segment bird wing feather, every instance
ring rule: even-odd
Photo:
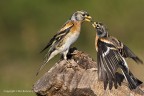
[[[119,67],[120,62],[122,64],[125,64],[121,62],[123,62],[123,60],[121,58],[120,54],[114,45],[113,45],[107,41],[107,43],[102,41],[103,42],[99,41],[98,44],[98,58],[97,56],[98,60],[98,73],[102,73],[100,74],[99,74],[103,81],[104,81],[104,86],[106,90],[106,88],[109,83],[109,89],[112,89],[114,83],[115,87],[117,87],[118,82],[117,82],[116,78],[117,80],[116,76],[116,72]],[[122,65],[124,66],[126,65]]]
[[[112,36],[106,38],[108,42],[109,40],[110,44],[114,45],[118,50],[119,48],[119,52],[123,57],[128,58],[132,58],[136,63],[140,63],[143,64],[143,61],[137,56],[125,45],[117,39],[114,37],[110,37]]]
[[[106,77],[103,76],[104,86],[106,90],[106,88],[109,83],[109,89],[111,89],[113,85],[113,82],[116,89],[117,85],[118,84],[119,84],[118,80],[116,76],[116,72],[118,68],[121,68],[128,82],[129,86],[130,89],[134,89],[142,83],[141,81],[134,77],[132,73],[130,71],[128,67],[126,62],[125,62],[124,58],[118,48],[114,47],[117,45],[113,45],[116,43],[113,43],[107,40],[103,41],[105,40],[98,42],[98,51],[99,57],[97,58],[102,60],[98,60],[98,65],[99,63],[100,70],[102,70],[102,66],[101,68],[102,65],[105,70],[104,69],[103,74],[107,74],[105,75]],[[133,57],[135,56],[129,48],[124,45],[123,44],[124,48],[123,46],[123,51],[126,51],[124,54],[125,55],[128,57],[132,58],[132,59],[137,57]],[[124,76],[122,76],[120,80],[122,81]],[[104,62],[99,62],[99,61],[103,61]],[[125,53],[128,52],[130,53]]]
[[[121,54],[122,52],[122,56],[126,58],[128,57],[133,59],[136,63],[140,63],[143,64],[143,61],[137,56],[125,45],[124,44]]]
[[[50,46],[55,45],[55,43],[60,41],[70,30],[74,25],[72,21],[68,20],[70,21],[68,21],[62,26],[61,30],[57,32],[58,33],[53,36],[53,37],[44,48],[41,52],[42,52],[48,48]]]

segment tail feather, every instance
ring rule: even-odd
[[[54,47],[53,49],[49,49],[51,50],[45,55],[44,62],[41,66],[37,72],[36,77],[39,73],[49,61],[50,60],[56,55],[60,52],[57,50],[56,51]]]
[[[131,90],[136,88],[137,87],[135,82],[134,81],[128,73],[124,72],[124,74],[126,78],[127,82],[128,80],[129,87]]]
[[[36,74],[36,77],[39,73],[49,61],[51,59],[46,59],[42,65],[41,65]]]
[[[129,73],[123,70],[124,74],[125,77],[128,82],[128,83],[130,90],[135,89],[140,85],[143,83],[143,82],[133,76],[133,75],[129,70]]]
[[[144,83],[135,77],[134,76],[130,71],[129,73],[130,75],[135,82],[137,86],[142,85],[140,84]]]
[[[53,58],[52,54],[51,56],[52,52],[49,52],[45,55],[43,64],[41,65],[36,74],[36,77],[39,73],[49,61],[52,57]]]

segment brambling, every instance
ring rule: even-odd
[[[120,77],[115,74],[118,70],[119,69],[121,69],[122,72],[124,77],[128,83],[130,90],[135,89],[141,84],[142,84],[142,81],[141,81],[134,77],[134,76],[129,69],[129,68],[125,59],[126,58],[131,58],[137,63],[143,63],[143,61],[138,57],[125,45],[116,38],[109,35],[107,30],[105,26],[101,23],[97,22],[97,23],[95,22],[92,24],[95,29],[96,29],[95,48],[96,46],[97,55],[98,73],[99,79],[103,81],[104,83],[104,87],[105,91],[109,83],[109,89],[111,90],[114,83],[115,88],[117,88],[117,82]]]
[[[91,18],[92,19],[90,15],[85,11],[78,11],[74,13],[71,17],[62,27],[53,37],[48,43],[45,48],[40,52],[42,52],[48,48],[49,46],[50,48],[48,52],[45,57],[45,61],[44,62],[37,73],[38,74],[39,72],[49,61],[50,60],[55,56],[60,53],[61,54],[63,54],[64,59],[67,60],[67,54],[71,45],[77,40],[80,34],[81,26],[82,22],[86,21],[91,22]]]

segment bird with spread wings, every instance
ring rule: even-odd
[[[114,85],[116,89],[118,86],[117,84],[119,79],[123,78],[121,77],[116,75],[118,69],[122,69],[121,70],[123,74],[123,77],[127,80],[129,87],[131,90],[137,88],[141,83],[142,85],[142,81],[139,80],[135,77],[134,76],[130,70],[125,59],[126,58],[131,58],[137,63],[143,63],[143,61],[138,57],[125,45],[116,38],[109,35],[107,30],[105,26],[101,23],[97,22],[98,23],[94,22],[92,25],[96,30],[96,34],[95,43],[97,54],[98,72],[99,79],[103,81],[104,83],[104,87],[105,91],[109,83],[109,89],[112,89],[113,85]]]

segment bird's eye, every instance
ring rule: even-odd
[[[82,14],[82,16],[85,16],[85,14]]]
[[[98,25],[95,27],[98,29],[100,29],[100,26]]]

